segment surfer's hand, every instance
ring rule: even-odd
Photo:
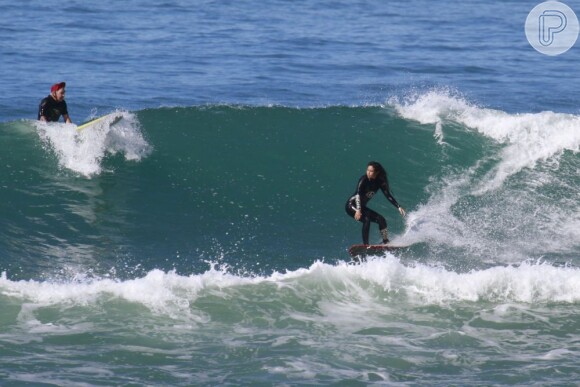
[[[358,221],[360,220],[362,216],[362,212],[360,211],[356,211],[354,217],[354,219]]]
[[[401,207],[398,208],[400,213],[403,218],[404,216],[405,218],[406,214],[405,210]]]

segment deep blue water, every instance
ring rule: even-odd
[[[163,106],[186,106],[222,103],[298,106],[356,105],[382,103],[390,96],[437,87],[450,88],[465,95],[474,103],[511,112],[535,112],[547,110],[574,113],[578,111],[575,95],[580,83],[577,67],[579,53],[576,47],[556,58],[538,54],[527,42],[523,26],[528,12],[535,6],[534,2],[508,1],[491,4],[483,1],[451,2],[412,1],[408,2],[276,1],[227,1],[111,3],[87,4],[83,2],[30,1],[17,6],[7,3],[0,5],[4,20],[0,28],[2,63],[1,82],[7,89],[0,101],[0,114],[4,120],[35,116],[38,101],[47,94],[51,84],[61,80],[68,81],[68,102],[77,121],[83,121],[94,108],[105,112],[113,108],[135,110]],[[573,8],[580,3],[567,2]]]
[[[556,58],[540,54],[529,45],[523,28],[527,15],[537,3],[521,1],[486,2],[254,1],[215,1],[115,2],[107,0],[98,3],[31,1],[20,4],[0,3],[0,85],[0,257],[0,385],[395,385],[576,385],[580,368],[580,256],[580,133],[578,45]],[[387,166],[394,195],[409,213],[404,220],[379,193],[371,206],[387,217],[392,240],[411,247],[349,266],[348,245],[360,242],[360,225],[345,215],[343,206],[371,158]],[[73,125],[34,122],[39,101],[59,81],[66,81],[68,109],[75,123],[115,111],[124,118],[118,124],[105,121],[79,133]],[[568,2],[579,13],[580,1]],[[379,241],[374,227],[370,239]]]

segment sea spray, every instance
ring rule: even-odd
[[[580,271],[577,267],[552,265],[546,262],[524,262],[518,265],[499,266],[465,272],[448,270],[442,267],[413,262],[405,262],[393,255],[388,254],[383,257],[372,257],[359,265],[315,263],[306,268],[263,276],[259,275],[238,275],[231,273],[224,267],[217,267],[214,263],[204,274],[180,275],[174,271],[152,270],[143,277],[126,280],[110,278],[90,278],[56,282],[28,280],[13,281],[5,271],[0,277],[0,290],[2,294],[22,303],[33,303],[39,306],[62,305],[87,305],[120,299],[147,307],[152,312],[176,317],[180,314],[203,306],[196,304],[205,297],[212,296],[222,297],[225,301],[235,303],[237,297],[243,297],[245,301],[259,304],[263,288],[267,288],[272,302],[286,303],[288,294],[284,289],[294,289],[293,295],[307,304],[321,299],[339,301],[349,294],[348,298],[352,302],[361,297],[379,303],[390,299],[415,303],[419,305],[488,302],[499,303],[512,302],[532,304],[559,303],[574,304],[580,302]]]
[[[54,151],[58,158],[58,163],[62,167],[88,177],[102,173],[102,161],[106,154],[114,154],[121,151],[127,160],[137,161],[151,153],[151,147],[145,139],[140,129],[139,123],[134,113],[118,111],[118,115],[122,116],[121,120],[112,125],[114,116],[97,122],[89,128],[81,131],[76,131],[76,125],[71,124],[49,123],[37,122],[37,126],[39,135],[46,146]]]
[[[443,136],[442,125],[446,122],[453,122],[461,124],[501,143],[507,144],[500,153],[501,161],[485,178],[485,182],[477,186],[475,192],[481,194],[487,190],[499,188],[508,177],[526,168],[534,168],[538,162],[558,158],[567,150],[577,153],[580,148],[580,117],[576,115],[551,112],[512,114],[497,110],[479,107],[446,89],[417,94],[413,94],[402,100],[393,97],[388,101],[402,117],[418,121],[423,124],[435,124],[437,136]]]
[[[448,165],[445,171],[425,188],[432,196],[409,215],[405,236],[408,241],[428,241],[433,244],[457,247],[469,257],[475,257],[479,260],[497,260],[505,262],[520,262],[535,254],[550,255],[555,252],[573,255],[579,245],[575,230],[580,229],[578,218],[580,210],[573,198],[580,199],[573,165],[577,165],[577,154],[580,144],[580,116],[550,112],[530,114],[512,114],[479,106],[446,89],[436,89],[427,92],[408,95],[403,98],[392,98],[389,103],[401,117],[417,121],[424,125],[434,124],[454,147],[444,147]],[[468,154],[479,155],[469,164],[454,164],[454,160],[466,160]],[[476,149],[473,145],[477,134],[484,136]],[[563,234],[573,236],[564,239]]]

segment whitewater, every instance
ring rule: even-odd
[[[19,4],[0,3],[0,59],[0,174],[0,386],[204,385],[404,385],[520,385],[577,386],[580,372],[580,165],[579,52],[577,44],[562,55],[550,57],[537,52],[528,42],[523,26],[535,2],[462,2],[264,1],[163,1],[81,3],[30,0]],[[352,264],[347,247],[361,241],[361,225],[344,213],[344,205],[370,160],[380,161],[388,171],[392,194],[408,213],[405,218],[379,193],[369,205],[387,218],[391,241],[409,247]],[[66,100],[73,124],[36,122],[38,104],[54,82],[67,83]],[[123,117],[119,122],[105,121],[79,132],[76,124],[111,113]],[[381,241],[377,228],[372,227],[371,242]],[[566,4],[578,14],[580,5],[574,0]]]
[[[16,121],[1,125],[15,135],[2,138],[4,148],[41,149],[44,155],[21,161],[15,155],[3,177],[21,185],[7,199],[20,205],[4,208],[3,227],[12,233],[1,241],[4,258],[0,283],[4,356],[11,365],[8,380],[30,383],[138,383],[152,380],[164,384],[294,383],[323,384],[342,382],[468,384],[472,382],[517,384],[535,381],[573,383],[575,363],[579,355],[578,318],[580,299],[578,184],[578,119],[575,115],[546,112],[521,115],[480,107],[447,90],[434,89],[418,95],[408,94],[376,106],[310,108],[211,106],[123,112],[119,124],[103,123],[90,132],[77,132],[74,125]],[[365,146],[369,158],[381,158],[389,171],[394,194],[409,212],[406,219],[398,221],[387,200],[374,199],[372,205],[387,213],[394,242],[411,247],[353,265],[345,250],[360,237],[360,227],[340,211],[363,167],[353,137],[378,137],[373,146]],[[38,353],[59,350],[46,366]],[[23,217],[17,208],[42,208],[46,216],[32,210]],[[552,137],[542,135],[542,127],[555,128]],[[39,201],[38,192],[58,192]],[[26,371],[31,361],[38,372]],[[248,159],[249,149],[260,149]]]

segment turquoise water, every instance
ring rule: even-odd
[[[580,259],[579,170],[580,124],[574,91],[578,87],[577,48],[557,58],[540,57],[525,41],[522,22],[535,3],[506,2],[492,6],[476,2],[436,5],[422,1],[385,5],[361,2],[209,3],[118,4],[114,13],[110,1],[89,6],[74,2],[61,8],[66,17],[45,18],[53,3],[32,2],[25,6],[0,6],[8,21],[0,28],[2,65],[15,70],[0,72],[4,84],[12,84],[16,71],[20,84],[0,100],[0,385],[577,385],[580,354]],[[360,240],[360,225],[344,214],[344,204],[371,159],[386,165],[394,196],[408,212],[405,219],[379,194],[370,205],[386,216],[392,241],[410,247],[351,266],[347,248]],[[36,105],[53,82],[63,79],[69,82],[67,100],[75,123],[116,110],[124,119],[112,126],[106,121],[79,133],[73,125],[36,123]],[[45,28],[57,28],[68,55],[57,55]],[[441,20],[451,33],[429,35]],[[370,241],[381,240],[376,227]],[[496,32],[482,35],[492,23]],[[105,89],[107,99],[94,92]]]

